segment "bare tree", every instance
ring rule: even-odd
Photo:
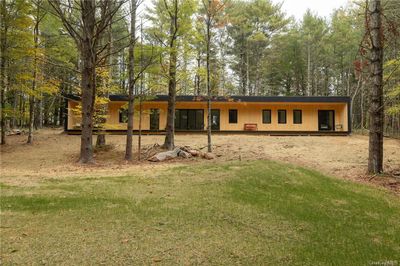
[[[369,110],[370,118],[369,141],[369,149],[368,172],[375,174],[383,172],[383,136],[384,116],[383,93],[383,44],[384,40],[382,24],[382,15],[381,0],[371,0],[367,7],[368,10],[366,19],[368,23],[367,25],[368,29],[371,55],[370,56],[370,74],[372,81],[372,86],[370,92],[370,99],[371,101]]]
[[[82,130],[80,156],[79,162],[84,163],[89,163],[93,162],[93,146],[92,141],[94,105],[96,89],[96,66],[99,60],[98,56],[106,47],[100,47],[102,35],[110,23],[113,17],[124,2],[123,1],[93,0],[65,1],[59,0],[49,0],[50,5],[52,6],[56,14],[61,20],[65,28],[69,34],[74,40],[79,51],[82,62],[81,67],[82,114],[82,121],[81,126]]]

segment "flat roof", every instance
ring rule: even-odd
[[[318,102],[339,103],[337,102],[349,103],[352,99],[348,96],[237,96],[212,96],[211,99],[212,102]],[[176,95],[176,102],[207,102],[207,96],[181,95]],[[155,102],[164,101],[168,101],[168,95],[156,95],[152,96],[146,96],[146,101],[151,101]],[[111,101],[128,101],[128,95],[121,95],[113,94],[108,96]],[[81,100],[79,95],[65,95],[66,98],[72,100]]]

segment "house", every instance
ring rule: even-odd
[[[351,102],[350,97],[338,96],[232,96],[226,97],[218,96],[212,98],[212,108],[211,112],[212,130],[216,132],[255,132],[271,134],[326,134],[345,135],[351,133]],[[207,101],[205,96],[176,96],[175,131],[192,132],[202,132],[206,130],[207,124]],[[163,133],[165,129],[167,113],[167,95],[157,95],[149,98],[142,103],[142,127],[143,133]],[[125,133],[127,126],[127,96],[121,95],[110,95],[108,115],[105,129],[111,133]],[[75,95],[66,96],[68,113],[65,129],[69,134],[79,134],[81,117],[72,110],[79,104],[80,98]],[[134,122],[134,130],[138,130],[138,113],[136,112]],[[140,107],[136,103],[136,111]]]

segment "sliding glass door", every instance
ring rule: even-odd
[[[175,112],[175,129],[178,130],[203,130],[204,128],[204,110],[200,109],[176,109]]]

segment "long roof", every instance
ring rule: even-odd
[[[324,102],[335,103],[342,102],[347,103],[351,101],[350,96],[238,96],[232,95],[234,96],[213,96],[211,99],[212,102]],[[179,95],[176,95],[176,102],[207,102],[207,96],[180,95]],[[168,95],[155,95],[153,96],[146,96],[146,101],[154,101],[159,102],[168,101]],[[121,95],[113,94],[108,96],[111,101],[128,101],[128,95]],[[76,95],[66,95],[65,98],[73,100],[80,100],[80,96]]]

